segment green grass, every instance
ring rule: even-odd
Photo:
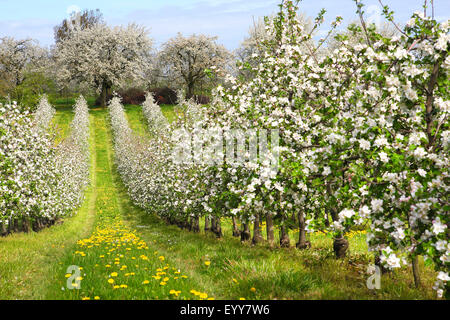
[[[162,105],[161,108],[161,110],[163,114],[168,120],[170,122],[174,121],[176,118],[175,107],[177,106],[173,105]]]
[[[70,125],[74,117],[74,113],[72,107],[60,107],[56,109],[56,113],[52,121],[51,131],[56,135],[55,141],[57,145],[58,144],[68,137],[71,131]]]
[[[146,120],[142,111],[142,106],[138,105],[125,105],[124,108],[125,109],[127,118],[130,124],[131,129],[135,132],[140,136],[147,137],[149,137],[148,131],[146,130],[144,126],[138,124],[143,123],[145,123]]]

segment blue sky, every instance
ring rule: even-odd
[[[125,25],[132,21],[147,26],[157,47],[180,31],[186,35],[203,33],[220,37],[218,41],[231,50],[237,48],[246,35],[249,27],[252,23],[253,19],[276,12],[280,0],[130,0],[126,1],[102,0],[22,0],[18,1],[8,0],[0,0],[0,37],[7,36],[12,36],[16,38],[25,38],[30,37],[38,40],[43,45],[48,46],[53,44],[53,27],[68,16],[68,8],[74,6],[84,9],[100,9],[106,21],[112,25]],[[329,22],[337,15],[343,16],[345,24],[356,19],[355,6],[353,0],[303,0],[300,4],[300,10],[313,17],[323,8],[327,8],[326,21]],[[395,12],[396,21],[406,22],[414,11],[422,10],[423,0],[383,0],[383,3],[389,5]],[[438,20],[450,19],[450,0],[435,0],[435,14]],[[364,0],[368,16],[376,17],[376,13],[382,10],[377,0]],[[325,22],[323,32],[326,32],[327,24]]]

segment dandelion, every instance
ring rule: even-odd
[[[113,284],[115,282],[114,279],[110,278],[109,280],[108,278],[108,283]]]
[[[174,295],[177,297],[178,297],[178,296],[181,292],[182,291],[172,290],[174,289],[170,290],[169,294]]]
[[[206,261],[203,263],[207,266],[208,266],[212,263],[210,261]]]
[[[145,280],[141,283],[145,285],[148,284],[149,284],[149,280]]]
[[[252,292],[256,292],[256,290],[253,286],[250,290]]]

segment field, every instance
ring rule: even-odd
[[[56,225],[38,232],[12,234],[0,240],[0,299],[236,299],[435,299],[435,294],[431,288],[436,274],[420,261],[423,287],[415,289],[410,269],[406,268],[398,269],[382,276],[380,290],[369,290],[366,285],[368,275],[366,271],[373,258],[368,252],[364,231],[355,231],[348,235],[350,243],[350,252],[347,258],[340,260],[333,258],[332,239],[323,233],[317,232],[310,235],[312,249],[300,250],[294,248],[273,248],[264,243],[254,246],[249,243],[242,243],[232,235],[232,222],[224,218],[222,225],[224,236],[220,240],[209,232],[205,233],[201,224],[201,233],[194,233],[168,225],[155,215],[147,213],[133,205],[115,168],[111,129],[108,119],[108,110],[91,105],[89,110],[91,163],[90,180],[82,207],[73,216],[65,218]],[[56,105],[57,112],[53,120],[58,142],[70,134],[69,124],[73,118],[70,102],[59,101]],[[128,121],[133,131],[144,138],[149,136],[141,106],[127,105],[125,109]],[[162,106],[162,112],[170,120],[174,119],[173,106]],[[82,289],[69,290],[66,285],[69,278],[79,285]],[[80,266],[80,272],[73,275],[73,270],[69,266]],[[297,234],[294,230],[290,230],[292,245]]]

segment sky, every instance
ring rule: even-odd
[[[37,39],[42,46],[49,46],[54,43],[53,32],[53,27],[69,16],[70,11],[76,8],[82,9],[100,9],[106,22],[111,25],[126,25],[133,22],[146,26],[157,47],[180,32],[184,35],[199,34],[218,36],[218,41],[230,50],[237,49],[248,33],[248,29],[258,18],[275,13],[281,0],[129,0],[125,1],[105,0],[0,0],[0,37],[9,36],[19,39],[28,38]],[[326,34],[329,25],[337,15],[344,18],[343,25],[357,19],[354,0],[302,0],[299,10],[314,18],[322,8],[326,9],[325,21],[321,33]],[[406,22],[414,11],[423,11],[423,0],[382,0],[383,4],[388,5],[395,13],[396,22],[402,23]],[[437,20],[446,20],[450,18],[450,0],[435,0],[435,16]],[[363,0],[367,17],[375,22],[381,13],[381,6],[377,0]]]

